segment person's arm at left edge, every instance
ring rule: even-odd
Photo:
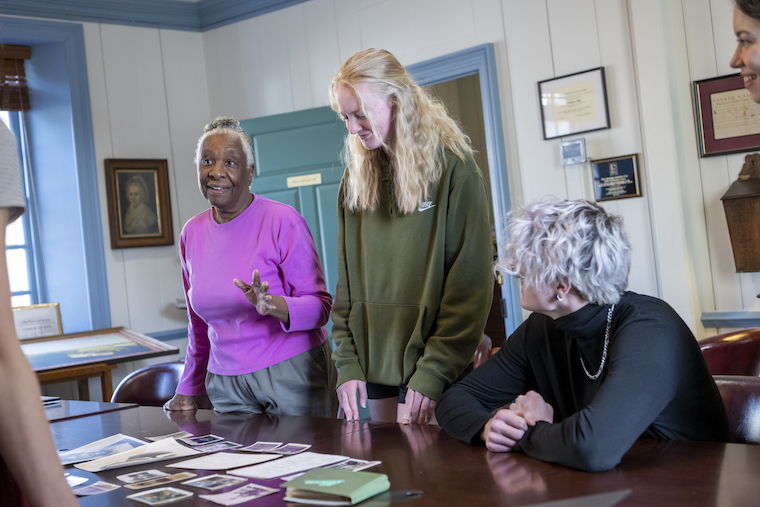
[[[482,175],[471,156],[467,156],[466,162],[451,154],[448,163],[462,165],[453,171],[447,212],[446,245],[449,269],[444,279],[445,283],[433,335],[428,337],[422,357],[418,360],[415,371],[408,383],[407,400],[418,393],[434,402],[438,400],[445,386],[453,382],[469,363],[483,333],[493,298],[492,249],[487,195]],[[432,417],[436,403],[431,403],[423,410],[424,397],[415,397],[420,403],[405,407],[404,421],[423,421]]]
[[[35,507],[50,506],[74,507],[78,504],[67,483],[54,446],[49,426],[39,399],[40,391],[37,379],[20,347],[15,331],[10,300],[10,290],[5,255],[0,257],[0,387],[0,408],[0,452],[30,505]],[[0,243],[5,244],[5,226],[8,222],[9,210],[3,207],[0,211]]]

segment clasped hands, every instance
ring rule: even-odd
[[[529,427],[533,426],[539,421],[553,422],[553,407],[545,401],[539,393],[531,390],[525,394],[519,396],[506,408],[500,409],[486,424],[480,436],[485,443],[488,450],[495,452],[511,452],[517,441],[521,439]]]

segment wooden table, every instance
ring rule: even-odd
[[[368,470],[388,474],[394,495],[416,490],[423,492],[421,497],[408,503],[409,507],[445,506],[530,505],[603,493],[632,490],[617,506],[688,506],[756,505],[760,499],[760,446],[748,445],[650,440],[640,439],[624,457],[620,465],[608,472],[587,473],[539,461],[520,454],[489,453],[482,447],[471,447],[453,439],[437,427],[364,422],[356,423],[330,419],[278,416],[230,416],[202,410],[194,414],[175,415],[173,421],[157,407],[139,407],[50,424],[54,440],[59,448],[69,449],[118,433],[139,437],[162,435],[184,429],[198,435],[213,433],[247,446],[257,440],[310,443],[314,452],[349,455],[356,458],[382,460],[382,465]],[[121,488],[116,491],[79,499],[82,506],[136,506],[124,497],[134,491]],[[172,460],[100,473],[96,476],[74,468],[67,470],[74,474],[120,484],[114,477],[123,473],[152,468],[174,471],[163,467]],[[283,489],[279,494],[242,504],[252,506],[283,506]],[[179,486],[195,493],[193,499],[184,500],[181,505],[215,505],[198,498],[199,489]],[[363,507],[377,507],[390,504],[390,494],[385,501],[368,501]],[[249,480],[272,487],[279,487],[280,480]],[[196,471],[201,475],[213,473]],[[592,505],[585,500],[581,505]]]
[[[113,389],[111,371],[117,367],[115,364],[111,365],[103,363],[80,366],[63,368],[52,370],[37,372],[37,375],[40,385],[45,385],[69,381],[76,381],[78,389],[78,397],[84,401],[89,401],[89,389],[88,378],[100,378],[102,394],[104,400],[110,400],[113,393]]]

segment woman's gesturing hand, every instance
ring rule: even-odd
[[[253,304],[259,314],[266,316],[270,315],[278,319],[288,327],[290,322],[289,317],[289,310],[286,302],[281,296],[274,296],[269,293],[269,282],[260,280],[259,271],[255,269],[252,276],[252,283],[249,285],[242,281],[236,278],[233,281],[236,287],[242,290],[247,299]]]

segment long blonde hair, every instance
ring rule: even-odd
[[[330,86],[331,107],[338,113],[337,92],[343,86],[353,91],[378,138],[373,119],[355,85],[365,82],[373,92],[390,101],[393,110],[389,145],[384,144],[394,172],[393,194],[398,208],[402,213],[411,213],[428,198],[430,186],[440,180],[446,157],[444,150],[448,149],[462,159],[473,153],[469,138],[448,114],[442,102],[421,88],[412,80],[398,60],[389,51],[378,49],[366,49],[351,56],[339,69]],[[382,150],[366,150],[357,136],[348,134],[343,152],[346,168],[343,206],[352,211],[373,210],[378,206]]]

